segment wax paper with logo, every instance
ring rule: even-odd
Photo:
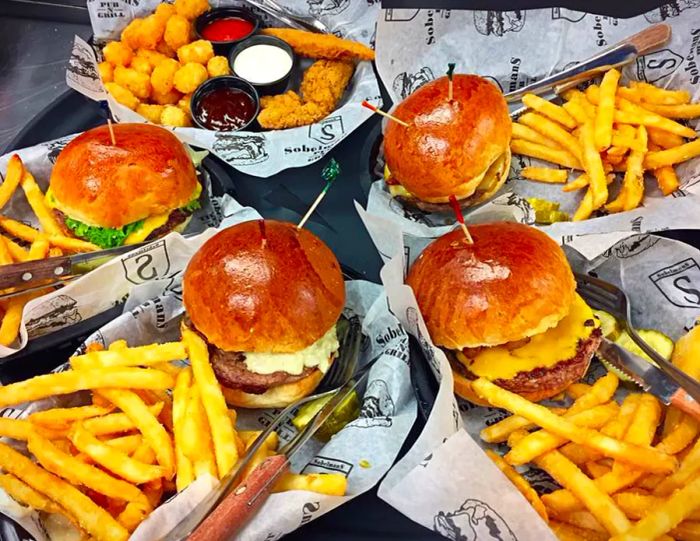
[[[359,319],[363,335],[358,367],[376,359],[366,383],[358,388],[361,404],[359,417],[347,425],[326,444],[313,439],[292,459],[292,471],[307,473],[340,473],[348,478],[346,496],[329,496],[303,491],[293,491],[273,494],[235,539],[253,541],[278,539],[371,488],[385,475],[393,463],[415,419],[416,407],[410,380],[408,337],[395,316],[389,311],[387,299],[380,285],[364,281],[347,281],[344,317]],[[125,338],[130,346],[178,340],[180,324],[183,314],[181,280],[185,265],[196,249],[217,230],[210,229],[197,238],[185,240],[175,234],[168,238],[165,246],[172,259],[169,273],[135,287],[127,302],[124,314],[90,336],[79,350],[83,352],[88,343],[107,344]],[[130,537],[130,541],[148,541],[161,537],[208,494],[217,481],[208,476],[198,478],[196,482],[153,512]],[[19,506],[0,490],[0,512],[14,519],[31,533],[37,541],[59,541],[60,537],[47,537],[37,513]],[[80,404],[85,395],[77,394],[4,409],[1,415],[19,418],[39,409]],[[265,428],[280,410],[238,410],[237,428],[249,430]],[[122,265],[116,261],[110,270],[93,272],[92,276],[101,281],[118,280]],[[252,209],[241,209],[226,220],[227,225],[259,217]],[[278,430],[281,446],[297,433],[290,419]],[[153,253],[156,260],[167,252]]]
[[[180,136],[194,144],[208,149],[237,169],[247,174],[265,178],[285,169],[305,166],[320,159],[373,114],[360,104],[365,99],[381,108],[382,104],[377,80],[370,62],[360,62],[347,89],[336,110],[319,122],[306,126],[281,130],[222,132],[193,128],[174,128]],[[112,115],[120,122],[145,122],[144,118],[116,102],[105,90],[98,75],[97,64],[102,44],[108,40],[118,39],[122,29],[133,19],[153,13],[160,0],[143,0],[137,3],[126,0],[114,0],[108,3],[90,0],[88,4],[95,44],[94,48],[77,35],[66,74],[67,85],[96,101],[107,100]],[[376,22],[380,4],[365,0],[285,0],[278,3],[293,12],[317,17],[342,37],[373,46]],[[268,26],[280,26],[279,22],[239,0],[209,0],[212,8],[242,5],[254,11]],[[304,59],[301,67],[307,67],[310,62]]]
[[[672,27],[672,37],[668,44],[637,59],[622,70],[622,85],[630,80],[646,81],[663,88],[684,89],[690,92],[692,103],[700,101],[700,29],[696,24],[700,14],[698,2],[681,0],[629,19],[619,19],[560,8],[496,12],[488,11],[409,9],[386,9],[381,12],[377,29],[377,69],[394,102],[398,103],[424,84],[445,74],[448,62],[456,62],[456,73],[473,73],[486,77],[507,94],[586,59],[655,23],[664,22]],[[573,242],[576,236],[593,233],[610,233],[601,252],[626,235],[662,230],[671,227],[700,228],[700,157],[675,166],[681,188],[669,196],[663,197],[654,178],[647,174],[643,206],[634,210],[590,219],[580,222],[560,222],[543,228],[560,241]],[[533,197],[561,203],[560,210],[572,216],[586,191],[563,193],[560,186],[523,180],[519,172],[526,166],[556,167],[549,163],[513,154],[509,179],[498,194],[514,193],[524,199]],[[390,197],[382,179],[372,185],[369,197],[369,209],[378,214],[386,214],[401,222],[413,222],[434,227],[455,222],[451,213],[428,213],[407,207]],[[683,121],[697,131],[700,119]],[[377,180],[382,178],[383,160],[375,171]],[[611,187],[611,194],[618,193],[619,179]],[[510,109],[523,107],[518,101]],[[527,218],[534,222],[534,213]]]
[[[379,489],[379,496],[413,520],[454,540],[488,538],[489,524],[497,524],[503,539],[525,541],[556,538],[535,511],[480,449],[489,447],[478,438],[480,430],[507,416],[502,410],[475,406],[454,397],[452,369],[443,351],[432,343],[412,290],[404,282],[408,269],[426,246],[436,238],[429,229],[404,231],[397,222],[369,213],[358,206],[358,210],[385,263],[381,273],[392,310],[407,331],[417,338],[440,384],[435,404],[424,428],[413,446],[388,474]],[[700,312],[700,252],[687,244],[649,234],[638,234],[611,241],[610,235],[590,234],[577,238],[578,251],[570,246],[563,247],[574,271],[593,272],[599,277],[623,288],[631,299],[633,324],[638,328],[658,329],[675,340],[692,327]],[[483,206],[473,217],[476,222],[500,220],[523,221],[523,207],[507,204],[507,199]],[[538,492],[547,493],[558,487],[541,469],[523,468],[523,474]],[[605,368],[595,360],[583,380],[590,383],[605,373]],[[621,387],[615,397],[621,399],[630,388]],[[584,253],[600,254],[589,258]]]

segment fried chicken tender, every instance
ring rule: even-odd
[[[316,59],[339,60],[374,60],[375,54],[372,49],[358,42],[339,38],[331,34],[320,34],[289,28],[265,28],[260,33],[277,37],[288,43],[298,55]]]
[[[206,40],[198,40],[181,47],[177,49],[177,54],[179,61],[183,64],[193,62],[205,65],[214,55],[212,43]]]
[[[210,6],[208,0],[175,0],[174,5],[177,13],[185,17],[190,20],[193,20],[203,13],[209,10]]]
[[[151,75],[151,82],[154,92],[165,94],[173,90],[175,73],[180,69],[180,65],[175,59],[168,59],[158,64],[154,69]]]
[[[98,71],[101,79],[103,83],[112,82],[113,80],[114,66],[110,63],[105,61],[98,64]]]
[[[176,50],[190,42],[193,34],[191,21],[179,14],[175,14],[167,20],[164,36],[164,41],[171,49]]]
[[[126,44],[119,41],[114,41],[108,43],[103,49],[103,53],[105,60],[114,66],[128,66],[133,58],[133,49]]]
[[[223,56],[213,56],[207,63],[207,70],[210,77],[214,77],[226,75],[230,74],[230,70],[228,61],[227,57]]]
[[[163,111],[164,107],[163,105],[153,104],[148,104],[142,103],[137,107],[136,112],[145,118],[150,122],[156,124],[160,124],[161,115]]]
[[[161,125],[180,127],[186,127],[191,126],[191,120],[190,116],[177,106],[171,105],[166,105],[163,109],[160,120]]]
[[[179,91],[185,94],[193,92],[202,83],[208,78],[207,68],[203,65],[192,62],[190,62],[181,67],[174,75],[174,87]]]
[[[163,105],[170,105],[175,104],[182,98],[182,94],[173,88],[170,92],[161,93],[154,90],[150,98],[158,104]]]
[[[107,90],[117,102],[132,110],[136,110],[141,101],[131,92],[131,91],[115,82],[109,82],[104,85]]]

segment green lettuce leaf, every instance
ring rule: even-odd
[[[142,220],[128,224],[120,228],[112,228],[91,226],[72,218],[67,217],[65,221],[68,228],[71,229],[76,236],[84,239],[104,249],[107,249],[123,245],[126,238],[129,234],[141,227],[144,221]]]

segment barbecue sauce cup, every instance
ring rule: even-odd
[[[243,130],[252,124],[256,119],[260,109],[259,97],[255,88],[245,80],[232,76],[221,76],[207,80],[198,87],[193,94],[190,102],[193,121],[197,126],[204,129],[222,132],[231,132]]]

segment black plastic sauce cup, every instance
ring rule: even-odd
[[[206,125],[202,119],[200,105],[203,97],[213,91],[223,88],[235,89],[245,92],[253,101],[254,109],[254,113],[246,123],[235,129],[231,130],[224,130],[232,132],[243,130],[249,126],[255,121],[260,110],[260,102],[258,94],[254,86],[242,79],[234,76],[226,75],[228,76],[221,76],[210,79],[201,84],[193,93],[190,104],[193,120],[198,127],[209,130],[213,129]],[[212,130],[215,131],[225,131],[223,130]]]
[[[291,46],[284,41],[274,36],[260,35],[255,35],[236,45],[231,51],[229,57],[229,64],[233,74],[245,80],[241,75],[237,73],[234,67],[236,59],[240,53],[252,46],[265,44],[277,47],[289,54],[292,62],[289,71],[282,77],[274,81],[259,84],[257,83],[251,83],[256,89],[259,95],[271,95],[280,94],[286,91],[291,77],[297,68],[297,59]]]
[[[209,10],[196,18],[194,24],[195,33],[199,39],[207,39],[201,34],[207,26],[216,20],[230,18],[239,18],[247,21],[251,23],[253,27],[250,33],[238,39],[226,41],[211,41],[216,55],[228,56],[229,53],[234,46],[252,36],[258,31],[260,24],[259,18],[251,11],[245,8],[235,7],[224,7]]]

